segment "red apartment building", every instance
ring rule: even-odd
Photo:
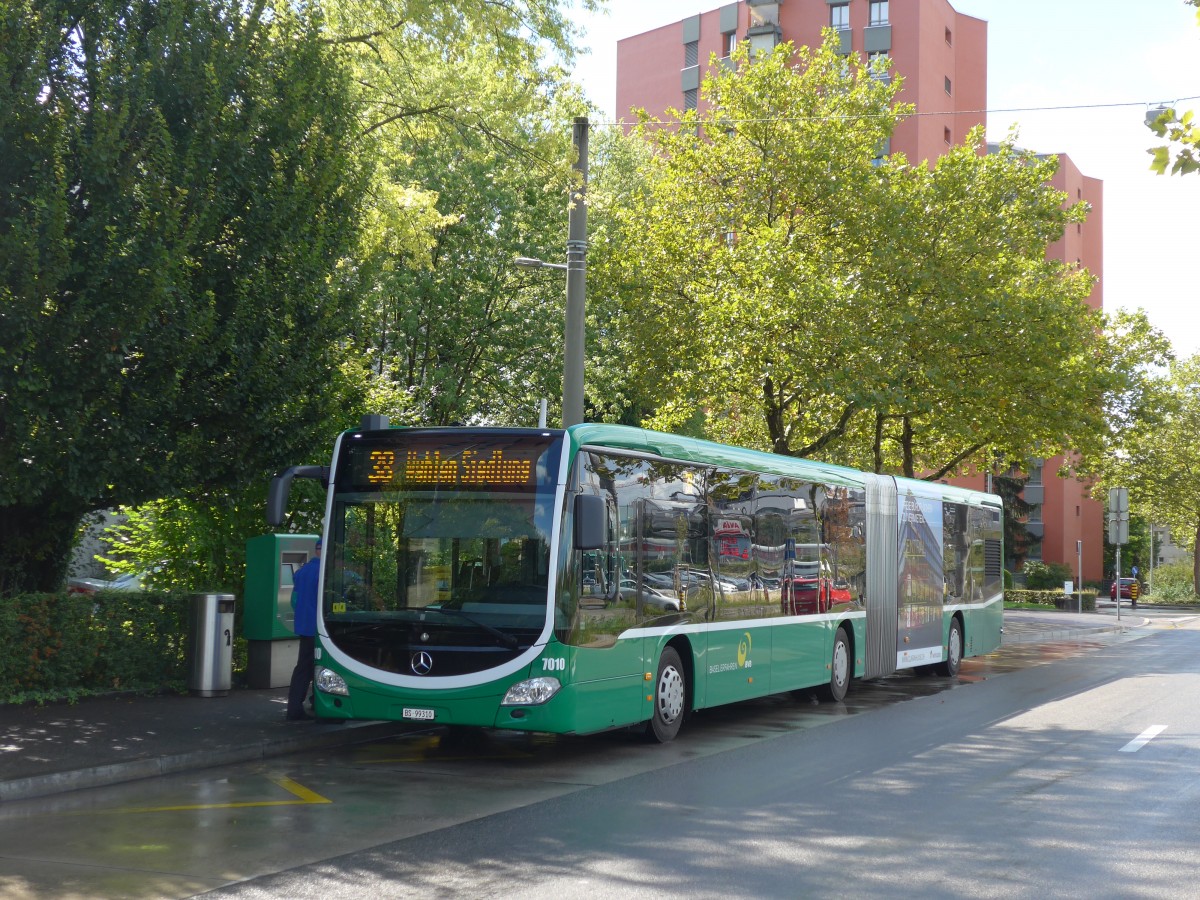
[[[900,99],[913,104],[919,114],[900,124],[891,140],[891,151],[903,152],[911,161],[934,160],[951,144],[962,143],[971,127],[987,123],[987,22],[957,12],[947,0],[741,0],[617,42],[617,118],[632,119],[630,109],[643,108],[653,116],[663,116],[667,109],[704,108],[698,89],[711,59],[725,60],[739,43],[748,41],[752,49],[768,51],[784,41],[815,47],[822,39],[822,29],[832,27],[838,32],[843,53],[857,52],[867,59],[879,53],[892,57],[893,71],[905,77]],[[1030,558],[1065,563],[1075,573],[1080,540],[1084,581],[1099,581],[1103,576],[1103,508],[1079,481],[1056,477],[1064,461],[1061,457],[1032,463],[1024,499],[1035,507],[1027,528],[1042,540]],[[1102,274],[1102,182],[1082,175],[1068,157],[1060,155],[1060,169],[1052,183],[1073,201],[1086,199],[1093,207],[1087,223],[1074,227],[1046,252],[1052,258],[1083,263],[1096,277]],[[1096,308],[1103,304],[1099,283],[1088,302]],[[982,477],[966,477],[955,481],[982,488]]]

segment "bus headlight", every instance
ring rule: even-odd
[[[543,704],[552,698],[561,688],[561,684],[557,678],[542,676],[515,683],[508,690],[502,702],[501,706],[527,706]]]
[[[314,682],[316,689],[328,694],[348,696],[348,688],[344,679],[334,671],[323,667],[317,667],[314,676]]]

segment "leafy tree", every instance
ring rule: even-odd
[[[429,246],[428,267],[418,267],[388,251],[364,260],[363,303],[353,338],[375,380],[389,385],[396,401],[389,410],[399,421],[436,425],[472,422],[536,425],[537,398],[560,395],[564,279],[555,273],[521,273],[512,262],[517,255],[559,259],[566,234],[566,193],[572,156],[570,120],[584,105],[576,94],[551,78],[530,70],[523,79],[478,79],[479,103],[508,110],[503,119],[491,123],[491,140],[480,140],[473,130],[442,129],[438,123],[411,122],[408,127],[419,139],[391,136],[389,145],[404,153],[393,174],[411,179],[430,194],[440,220]],[[490,50],[461,56],[463,66],[491,70],[494,63]]]
[[[1128,487],[1131,509],[1148,521],[1168,526],[1174,541],[1194,554],[1200,537],[1200,453],[1195,436],[1200,433],[1200,354],[1181,361],[1175,361],[1156,384],[1155,402],[1150,404],[1138,427],[1127,428],[1114,436],[1114,450],[1095,467],[1099,477],[1097,496],[1103,496],[1110,486]],[[1195,554],[1193,569],[1193,586],[1200,590],[1200,554]]]
[[[577,30],[565,13],[566,0],[458,0],[453,4],[411,0],[327,0],[329,39],[350,53],[358,87],[356,108],[364,129],[372,132],[393,130],[402,134],[413,128],[458,130],[499,145],[505,145],[504,122],[522,114],[522,91],[496,91],[497,83],[516,87],[533,73],[545,73],[560,81],[566,73],[555,62],[569,67],[574,60]],[[598,0],[581,0],[577,5],[586,10],[598,9]],[[485,56],[490,65],[479,65]]]
[[[1153,157],[1151,169],[1159,174],[1165,174],[1169,165],[1171,174],[1189,174],[1200,170],[1200,124],[1196,123],[1193,111],[1188,110],[1181,113],[1173,107],[1164,109],[1153,119],[1147,122],[1148,127],[1160,138],[1167,138],[1168,144],[1156,147],[1148,151]],[[1197,20],[1200,24],[1200,0],[1183,0],[1188,4],[1198,8]]]
[[[561,305],[562,281],[548,274],[521,275],[511,265],[514,255],[560,256],[565,230],[565,188],[569,185],[571,116],[584,110],[583,101],[567,87],[564,67],[573,59],[575,32],[559,0],[517,0],[511,4],[469,0],[449,6],[406,0],[329,0],[329,39],[345,50],[355,74],[355,103],[361,126],[390,162],[379,170],[375,195],[401,194],[404,202],[387,204],[370,197],[369,237],[350,276],[363,303],[351,337],[360,378],[375,401],[371,407],[400,421],[433,424],[472,421],[535,423],[537,398],[557,395],[561,318],[545,312]]]
[[[376,190],[384,202],[368,197],[379,234],[402,238],[392,267],[404,266],[432,249],[431,238],[448,221],[441,218],[449,204],[439,202],[435,184],[455,180],[455,169],[442,170],[432,182],[428,177],[426,149],[468,145],[491,154],[497,172],[511,165],[545,172],[547,162],[521,129],[545,114],[552,95],[559,90],[575,54],[576,29],[564,12],[565,0],[515,0],[499,3],[488,0],[462,0],[453,4],[408,0],[326,0],[328,41],[342,49],[354,74],[353,106],[364,134],[377,142],[390,165],[379,170]],[[369,247],[356,276],[373,275]],[[369,279],[358,282],[363,295],[373,289]],[[597,0],[581,0],[583,9],[596,9]],[[391,201],[398,192],[404,202]],[[566,158],[557,161],[565,171]]]
[[[267,483],[265,479],[242,491],[196,490],[170,500],[160,500],[120,509],[122,522],[105,529],[105,537],[111,542],[109,553],[100,559],[113,571],[141,573],[144,587],[175,592],[218,591],[242,595],[245,576],[245,541],[262,533]],[[294,483],[285,530],[319,533],[324,509],[324,494],[317,482],[304,480]]]
[[[635,339],[639,281],[625,281],[627,253],[621,226],[622,214],[642,201],[648,187],[643,175],[652,153],[651,146],[639,136],[626,134],[623,128],[593,129],[590,142],[589,182],[587,190],[588,216],[587,308],[586,313],[587,364],[585,374],[585,420],[638,425],[654,413],[662,398],[655,384],[639,379],[639,348]],[[700,436],[699,422],[676,423],[676,430]]]
[[[902,81],[870,78],[855,59],[843,60],[829,41],[817,50],[800,49],[795,67],[790,44],[752,63],[744,47],[734,54],[737,72],[720,70],[702,86],[711,109],[706,113],[669,111],[672,121],[640,120],[639,131],[658,151],[644,170],[648,188],[632,198],[622,217],[619,278],[637,301],[629,317],[635,323],[641,375],[663,399],[651,423],[671,430],[706,409],[710,432],[742,444],[767,445],[779,452],[806,455],[820,452],[844,433],[847,420],[866,402],[855,386],[879,382],[870,353],[857,342],[846,317],[854,302],[854,285],[844,278],[850,259],[867,251],[869,237],[861,227],[881,185],[872,160],[898,120],[890,107]]]
[[[329,0],[323,34],[353,72],[350,109],[355,113],[363,144],[358,152],[378,158],[361,198],[359,240],[333,274],[335,289],[356,299],[354,313],[343,327],[344,355],[335,374],[363,409],[390,414],[396,421],[439,425],[468,420],[534,424],[537,397],[558,394],[562,316],[546,312],[560,307],[563,292],[560,278],[522,276],[512,268],[512,257],[520,253],[554,257],[565,233],[565,191],[570,162],[568,122],[583,106],[562,84],[563,72],[542,62],[545,50],[569,59],[571,33],[555,2],[499,4],[468,0],[451,8],[435,4]],[[151,581],[179,588],[240,589],[239,562],[246,537],[260,532],[264,478],[223,492],[196,488],[172,503],[155,502],[130,511],[130,523],[119,531],[110,564],[121,570],[152,571]],[[332,435],[358,416],[337,411],[321,426],[315,449],[285,462],[319,461],[326,457]],[[303,482],[290,507],[301,531],[319,526],[320,508]]]
[[[703,410],[710,435],[797,456],[815,456],[864,468],[937,478],[993,453],[1021,459],[1035,446],[1041,456],[1098,446],[1106,432],[1105,401],[1130,389],[1129,357],[1110,352],[1101,314],[1084,305],[1093,283],[1087,272],[1045,258],[1045,247],[1087,212],[1048,185],[1057,164],[1004,144],[988,153],[979,130],[931,166],[877,153],[908,108],[893,104],[902,79],[882,80],[853,57],[844,60],[832,39],[813,50],[785,45],[754,61],[735,53],[736,72],[720,66],[702,87],[710,110],[681,113],[678,127],[642,118],[641,131],[660,151],[645,170],[650,188],[630,203],[622,233],[624,280],[641,286],[632,313],[645,377],[668,400],[656,410],[655,425],[672,428]]]
[[[1023,499],[1022,492],[1029,479],[1013,470],[1009,474],[992,476],[992,490],[1002,498],[1004,509],[1004,545],[1006,560],[1005,568],[1015,570],[1020,568],[1038,540],[1026,528],[1024,522],[1034,508]]]
[[[175,496],[189,487],[221,492],[260,483],[279,466],[306,458],[346,400],[339,342],[353,309],[332,276],[357,239],[357,214],[366,176],[347,76],[312,7],[264,0],[14,0],[0,14],[0,473],[0,593],[59,586],[76,523],[87,511]]]
[[[1132,512],[1130,518],[1128,540],[1121,548],[1122,577],[1131,577],[1132,567],[1137,566],[1139,570],[1139,580],[1145,580],[1150,554],[1151,526],[1144,516]],[[1116,545],[1109,543],[1106,534],[1104,545],[1104,571],[1115,578]]]

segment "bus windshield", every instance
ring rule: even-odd
[[[414,654],[432,654],[439,671],[414,674],[446,675],[477,671],[500,664],[531,645],[542,631],[547,617],[550,541],[561,438],[542,432],[396,431],[347,436],[335,470],[332,515],[327,530],[323,616],[331,643],[354,659],[377,668],[412,675]]]

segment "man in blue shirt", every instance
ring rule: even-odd
[[[294,612],[293,630],[300,639],[298,659],[291,678],[288,700],[287,718],[290,722],[314,718],[305,711],[304,703],[313,680],[315,664],[314,654],[315,650],[316,619],[322,540],[318,539],[312,557],[294,574],[291,602]]]

